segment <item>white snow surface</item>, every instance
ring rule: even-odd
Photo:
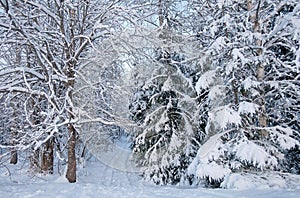
[[[107,161],[108,155],[101,159],[91,158],[83,167],[82,164],[78,166],[77,182],[72,184],[67,182],[63,174],[60,176],[56,173],[52,176],[39,174],[33,176],[27,172],[27,168],[22,163],[15,165],[0,166],[0,197],[7,197],[11,198],[20,197],[24,198],[35,197],[54,197],[58,198],[71,197],[79,197],[88,198],[99,197],[103,198],[110,197],[131,197],[129,198],[141,197],[145,198],[152,197],[180,198],[185,197],[193,198],[200,197],[208,198],[227,197],[284,197],[295,198],[300,196],[300,180],[299,176],[293,176],[292,185],[285,183],[282,177],[276,176],[272,180],[274,184],[273,187],[266,185],[255,185],[251,176],[239,175],[235,174],[226,178],[226,182],[223,187],[231,189],[209,189],[202,187],[188,186],[184,185],[170,186],[157,186],[144,182],[139,175],[137,169],[132,170],[131,164],[121,160],[128,160],[128,157],[121,157],[130,155],[125,153],[126,149],[119,145],[116,146],[123,151],[109,151],[111,159]],[[125,171],[124,167],[127,163],[129,167]],[[114,167],[114,163],[119,164]]]

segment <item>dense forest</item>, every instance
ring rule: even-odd
[[[0,0],[0,165],[25,163],[32,174],[38,173],[53,174],[67,168],[66,177],[70,183],[77,182],[76,169],[92,152],[103,152],[118,139],[124,136],[131,140],[132,159],[141,170],[143,179],[161,185],[182,183],[188,185],[204,184],[209,187],[220,187],[228,175],[239,173],[257,174],[268,171],[300,174],[300,5],[298,0],[133,0]]]

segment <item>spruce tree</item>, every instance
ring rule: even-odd
[[[219,186],[225,177],[234,172],[241,172],[245,169],[255,171],[280,169],[280,164],[287,150],[295,148],[299,143],[299,132],[295,123],[298,109],[296,96],[299,91],[297,68],[299,57],[297,53],[299,46],[299,31],[295,22],[300,20],[295,16],[299,15],[299,7],[295,1],[276,2],[258,1],[246,1],[245,4],[233,2],[220,3],[207,9],[215,9],[207,27],[203,29],[200,35],[212,34],[210,41],[204,43],[206,55],[212,57],[210,70],[201,75],[196,86],[198,93],[203,93],[207,88],[209,93],[206,101],[209,105],[209,109],[206,130],[209,138],[200,148],[196,157],[189,168],[189,173],[198,178],[196,181],[206,180],[207,185]],[[278,105],[284,103],[284,99],[288,105]]]

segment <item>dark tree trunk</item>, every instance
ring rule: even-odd
[[[76,143],[76,130],[73,123],[69,123],[68,128],[69,139],[68,142],[68,164],[66,177],[70,183],[75,183],[76,181],[76,155],[75,151]],[[70,61],[68,64],[68,68],[67,75],[69,79],[67,85],[68,94],[67,96],[72,103],[73,100],[73,90],[75,82],[74,80],[75,74],[74,70],[76,63],[76,61]],[[68,116],[70,120],[74,119],[72,104],[69,104],[68,112]],[[75,51],[74,49],[73,52]]]
[[[18,160],[18,157],[17,150],[15,150],[15,149],[11,151],[10,165],[11,164],[17,164]]]
[[[51,138],[45,143],[44,148],[42,153],[41,164],[41,170],[46,173],[53,174],[53,170],[54,150],[54,145],[53,138]]]
[[[41,168],[39,163],[40,161],[40,149],[36,149],[38,150],[32,150],[30,157],[30,165],[29,169],[33,172],[41,172]]]
[[[76,157],[75,153],[76,139],[76,131],[73,125],[71,124],[69,124],[68,129],[69,133],[68,148],[68,164],[66,177],[70,183],[72,183],[76,182]]]
[[[16,56],[15,59],[15,65],[19,66],[21,62],[21,47],[18,43],[15,49]],[[13,149],[11,152],[10,164],[17,164],[18,160],[18,154],[16,149]],[[14,128],[11,133],[12,139],[12,145],[14,145],[14,147],[17,143],[16,141],[18,134]],[[15,112],[17,112],[16,108],[14,114],[13,112],[13,117],[17,117],[17,116]],[[16,127],[18,123],[15,123]]]
[[[18,160],[18,154],[16,149],[14,147],[11,151],[10,162],[10,164],[17,164]],[[17,134],[16,132],[12,132],[11,135],[12,141],[12,145],[13,145],[15,146],[17,142],[15,140],[16,136],[17,138]]]

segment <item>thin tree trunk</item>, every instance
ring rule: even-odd
[[[163,27],[164,18],[163,13],[163,7],[162,0],[158,0],[159,12],[159,27]]]
[[[260,112],[258,120],[259,120],[260,127],[264,128],[267,127],[267,117],[265,103],[265,88],[263,83],[265,76],[265,68],[264,64],[260,62],[257,67],[257,79],[260,83],[261,81],[260,90],[260,94],[259,103],[261,112]],[[259,0],[258,3],[255,15],[254,28],[254,32],[261,32],[260,28],[259,17],[258,15],[259,13],[260,8],[261,0]],[[268,134],[266,130],[265,129],[261,129],[260,132],[262,137],[266,137]],[[262,42],[259,38],[256,42],[257,46],[260,47],[262,46]],[[258,52],[258,56],[261,56],[262,54],[262,50],[263,49],[259,48],[257,54]]]
[[[257,79],[261,84],[259,88],[260,94],[258,101],[258,105],[260,106],[260,112],[258,116],[259,127],[263,128],[267,127],[267,117],[265,103],[265,88],[263,83],[265,76],[265,67],[263,63],[259,62],[257,66],[257,71],[256,69],[257,75]],[[254,24],[253,27],[253,31],[257,33],[261,33],[259,18],[259,13],[261,5],[261,0],[258,0],[257,7],[255,11],[254,15],[252,15],[251,19]],[[263,42],[259,39],[256,40],[256,45],[258,46],[257,55],[260,56],[262,55],[262,51],[261,47]],[[261,129],[260,132],[261,137],[267,137],[268,133],[265,129]],[[247,5],[249,12],[253,7],[252,2],[251,0],[247,0]]]
[[[15,64],[16,66],[20,66],[21,62],[21,47],[18,43],[15,47],[15,51],[16,55],[15,60]],[[18,160],[18,154],[16,149],[14,148],[11,152],[10,164],[17,164]],[[15,138],[16,139],[18,135],[18,133],[17,133],[15,128],[13,128],[11,134],[12,141],[12,145],[15,146],[17,142],[16,142]],[[16,109],[15,110],[13,114],[13,117],[15,117],[17,116],[15,112],[16,112]],[[19,123],[15,123],[16,126]],[[14,107],[16,108],[18,107]],[[16,127],[15,125],[14,127]]]
[[[68,47],[68,44],[65,44],[66,54],[67,60],[69,60],[67,64],[67,69],[66,73],[69,79],[66,85],[67,94],[66,98],[67,97],[69,102],[69,106],[67,110],[67,112],[69,119],[70,120],[74,119],[73,109],[72,105],[73,101],[73,92],[75,81],[75,67],[77,63],[77,60],[75,56],[74,58],[75,52],[75,44],[73,40],[72,42]],[[75,151],[76,145],[76,130],[73,123],[69,123],[68,128],[69,139],[68,142],[68,164],[66,177],[70,183],[72,183],[76,182],[76,155]],[[70,26],[70,37],[73,38],[75,37],[75,11],[73,8],[69,8]]]

